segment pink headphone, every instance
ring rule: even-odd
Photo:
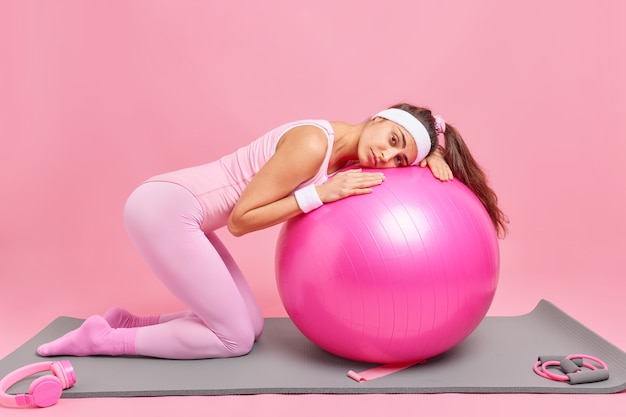
[[[58,362],[41,362],[32,364],[18,369],[5,376],[0,382],[0,404],[7,407],[23,407],[33,405],[39,407],[48,407],[57,403],[61,396],[62,390],[69,388],[75,384],[76,380],[74,369],[70,362],[66,360]],[[51,371],[53,375],[47,375],[39,377],[32,382],[28,394],[11,395],[6,392],[10,387],[26,377],[45,371]]]

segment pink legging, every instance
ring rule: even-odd
[[[138,355],[178,359],[209,358],[239,356],[249,352],[262,331],[263,319],[253,295],[237,265],[215,233],[202,231],[203,213],[200,204],[193,194],[181,186],[166,182],[150,182],[140,185],[128,198],[124,212],[124,220],[129,235],[143,257],[156,275],[164,284],[190,311],[161,316],[159,323],[139,328],[136,338],[136,349]]]

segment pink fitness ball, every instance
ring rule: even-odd
[[[370,194],[347,198],[324,206],[285,222],[279,234],[275,261],[279,294],[289,317],[303,334],[319,347],[338,356],[358,361],[377,363],[397,363],[427,359],[451,349],[472,333],[486,315],[496,291],[499,269],[499,249],[495,229],[484,207],[473,193],[458,180],[439,182],[427,168],[410,167],[401,169],[384,170],[386,180]]]

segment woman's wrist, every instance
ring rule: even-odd
[[[294,193],[297,203],[300,209],[305,213],[312,211],[322,206],[323,204],[317,192],[315,184],[312,184],[297,190]]]

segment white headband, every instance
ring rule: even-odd
[[[407,111],[395,108],[390,108],[377,113],[374,117],[380,117],[396,123],[405,128],[415,140],[418,154],[416,160],[410,165],[416,165],[424,159],[429,153],[431,149],[431,142],[430,137],[426,128],[420,121]]]

